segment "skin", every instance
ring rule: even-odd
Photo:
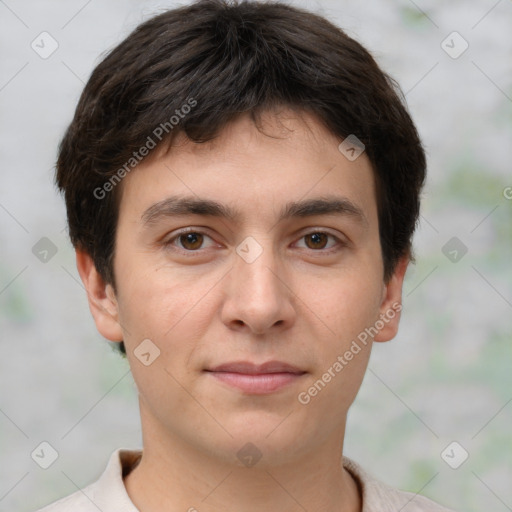
[[[347,412],[360,387],[370,355],[371,341],[305,406],[297,396],[315,383],[362,332],[400,301],[407,259],[400,261],[391,279],[384,283],[373,170],[365,153],[351,162],[337,149],[341,141],[310,115],[286,110],[264,113],[261,133],[246,114],[227,126],[212,143],[196,144],[180,135],[169,150],[156,152],[123,179],[114,263],[117,291],[101,279],[89,255],[77,250],[77,266],[88,293],[90,307],[99,332],[110,341],[123,341],[139,394],[144,450],[140,464],[125,478],[125,487],[134,504],[144,512],[197,509],[202,512],[233,510],[248,512],[265,510],[298,511],[361,511],[361,496],[354,480],[341,464]],[[288,362],[307,372],[283,389],[264,395],[248,394],[215,379],[204,368],[235,360]],[[240,218],[230,219],[193,214],[160,217],[147,224],[141,219],[148,208],[172,195],[211,199],[240,211]],[[362,212],[362,216],[344,213],[279,219],[280,209],[289,202],[330,196],[347,199]],[[147,337],[160,349],[160,356],[147,367],[136,358],[133,351]],[[249,236],[255,239],[263,252],[249,264],[235,250]],[[236,453],[250,441],[263,456],[253,467],[245,467]],[[398,312],[375,336],[374,341],[388,341],[396,335],[400,316]],[[204,236],[194,240],[175,236],[179,229],[190,227]],[[310,236],[316,232],[329,234],[319,239]]]

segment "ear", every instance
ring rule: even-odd
[[[76,262],[78,271],[87,293],[89,307],[95,322],[97,329],[102,336],[111,341],[116,342],[123,341],[123,335],[121,327],[118,320],[118,306],[114,291],[111,285],[106,283],[97,271],[92,259],[86,252],[76,249]]]
[[[376,323],[379,327],[379,332],[374,336],[374,341],[381,342],[389,341],[395,337],[397,333],[400,319],[400,313],[402,309],[402,290],[403,282],[408,265],[410,261],[409,257],[403,257],[397,264],[394,272],[387,284],[384,284],[382,301],[380,307],[380,316]]]

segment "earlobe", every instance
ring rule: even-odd
[[[123,340],[123,333],[119,321],[118,304],[112,286],[104,281],[98,272],[90,255],[82,250],[76,249],[76,262],[78,271],[86,291],[90,310],[94,319],[97,329],[102,336],[111,341],[115,342],[119,342]]]
[[[400,313],[402,309],[402,292],[403,282],[408,265],[411,260],[407,257],[403,257],[397,264],[394,273],[384,288],[383,297],[380,308],[380,316],[376,323],[380,331],[374,336],[374,341],[381,342],[389,341],[396,336],[398,329],[400,317]]]

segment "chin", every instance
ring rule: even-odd
[[[292,462],[298,455],[298,446],[308,446],[304,429],[290,421],[293,413],[285,420],[288,413],[277,416],[273,414],[265,414],[260,411],[252,414],[241,415],[240,420],[224,425],[233,437],[224,437],[226,444],[216,443],[217,448],[222,446],[223,456],[227,453],[235,456],[235,464],[242,466],[247,465],[247,458],[252,459],[252,463],[259,468],[272,467],[288,462]],[[257,464],[253,462],[258,458]]]

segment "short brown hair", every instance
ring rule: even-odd
[[[179,131],[198,143],[210,140],[230,121],[243,113],[249,113],[254,120],[264,111],[276,106],[287,106],[313,114],[334,134],[344,138],[354,133],[364,144],[375,173],[380,236],[386,281],[391,276],[399,259],[411,253],[411,241],[419,213],[419,195],[425,178],[426,160],[419,136],[405,106],[399,86],[391,77],[382,71],[368,51],[343,31],[319,15],[278,2],[202,0],[190,5],[166,11],[144,22],[106,56],[94,70],[81,95],[74,117],[60,144],[55,181],[65,195],[70,237],[73,245],[90,254],[100,275],[115,287],[113,262],[120,190],[115,184],[131,169],[135,153],[146,145],[158,126],[167,127],[165,135],[158,142],[169,142]],[[193,106],[183,116],[183,105]],[[177,123],[170,122],[173,116],[180,119]]]

